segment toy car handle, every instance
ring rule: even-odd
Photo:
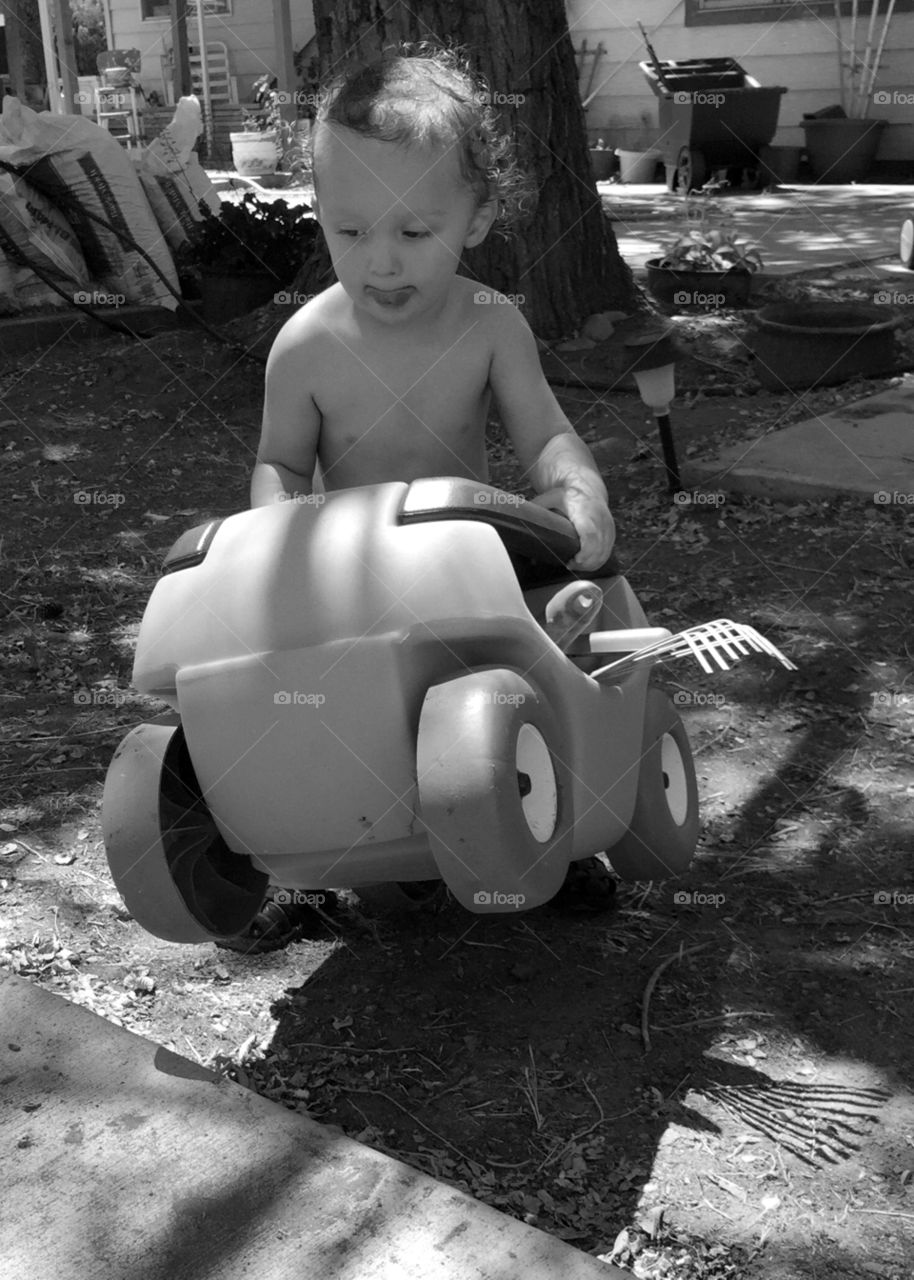
[[[445,477],[413,480],[401,508],[400,521],[406,523],[434,520],[472,519],[484,521],[497,529],[507,550],[521,557],[565,566],[580,551],[580,540],[574,527],[567,517],[539,503],[473,479],[458,477]]]

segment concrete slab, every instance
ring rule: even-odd
[[[867,503],[902,506],[914,511],[914,379],[906,378],[901,386],[751,441],[729,446],[713,458],[689,461],[682,468],[683,487],[744,493],[774,498],[824,498],[854,493]]]
[[[3,1235],[0,1249],[2,1280],[25,1280],[54,1275],[66,1280],[454,1280],[624,1280],[627,1275],[357,1142],[344,1138],[18,977],[0,974],[0,1045]]]
[[[914,186],[879,184],[832,186],[809,184],[757,193],[741,192],[720,195],[718,204],[732,214],[739,236],[758,245],[765,265],[758,279],[877,263],[884,258],[888,277],[911,283],[914,276],[897,261],[901,223],[914,212]],[[597,188],[612,219],[621,255],[638,275],[647,259],[660,254],[680,228],[685,229],[683,199],[659,184],[642,186],[601,183]],[[873,269],[882,276],[882,266]]]

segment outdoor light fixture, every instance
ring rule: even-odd
[[[675,365],[671,362],[657,367],[632,370],[642,401],[652,412],[656,420],[662,448],[670,493],[674,494],[680,491],[681,485],[678,466],[672,434],[669,412],[670,406],[675,394]]]
[[[672,434],[669,411],[675,392],[675,349],[669,330],[659,330],[654,326],[633,330],[624,340],[626,348],[630,350],[632,358],[629,370],[634,378],[643,402],[652,412],[657,422],[670,494],[676,494],[682,488]]]

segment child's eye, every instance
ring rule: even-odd
[[[353,238],[360,236],[361,232],[353,228],[342,228],[337,230],[337,234],[341,236],[347,236]]]
[[[403,234],[408,238],[413,239],[422,239],[430,237],[431,232],[423,229],[424,230],[405,230]]]

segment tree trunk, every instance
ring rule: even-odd
[[[367,59],[401,40],[435,39],[461,44],[487,80],[504,127],[515,134],[518,163],[534,179],[539,195],[530,218],[510,241],[491,234],[483,245],[465,254],[464,273],[515,296],[535,332],[547,340],[569,335],[590,314],[607,309],[644,310],[628,267],[620,257],[610,222],[605,218],[590,169],[584,115],[579,96],[575,58],[562,0],[464,0],[459,6],[450,0],[312,0],[322,77],[357,57]]]
[[[47,81],[37,0],[5,0],[0,9],[5,17],[8,61],[13,90],[22,100],[26,100],[26,85],[46,86]]]

